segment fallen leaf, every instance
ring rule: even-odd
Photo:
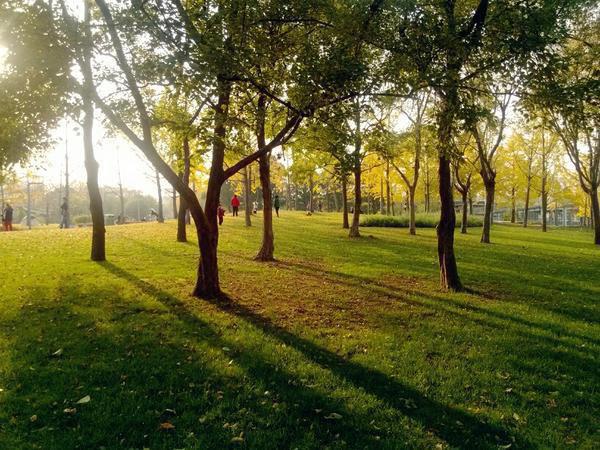
[[[66,414],[70,414],[72,415],[76,413],[77,411],[77,409],[75,408],[66,408],[62,411]]]
[[[342,415],[339,414],[334,412],[324,417],[325,419],[338,420],[342,418]]]
[[[30,417],[30,421],[33,422],[37,421],[38,417],[37,415],[33,415]]]
[[[87,403],[91,401],[91,397],[88,395],[85,396],[76,402],[76,404],[83,404]]]
[[[159,429],[162,430],[171,430],[175,429],[175,426],[169,422],[164,422],[160,424]]]
[[[56,356],[57,357],[62,355],[63,354],[63,350],[64,349],[60,348],[57,350],[53,353],[52,352],[52,356]]]

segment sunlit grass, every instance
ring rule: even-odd
[[[1,233],[0,382],[0,449],[129,448],[446,448],[594,448],[598,438],[600,250],[592,245],[590,232],[555,230],[543,235],[540,230],[495,225],[490,246],[479,244],[479,227],[455,236],[461,276],[471,292],[451,295],[438,291],[435,229],[419,229],[416,237],[404,229],[364,228],[362,239],[349,240],[337,214],[310,215],[285,212],[275,222],[277,263],[263,264],[252,261],[260,241],[260,217],[255,217],[253,227],[245,228],[242,219],[226,218],[219,241],[222,286],[232,299],[228,302],[205,302],[190,297],[198,254],[195,243],[176,244],[174,223],[108,227],[108,263],[96,264],[88,261],[89,229],[58,230],[54,229]],[[89,403],[76,404],[89,394]]]

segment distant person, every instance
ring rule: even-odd
[[[62,229],[64,228],[68,228],[69,226],[69,209],[68,202],[66,197],[63,197],[63,203],[62,203],[60,208],[61,212],[61,222],[59,227]]]
[[[318,203],[318,208],[319,212],[322,212],[322,202],[320,199]]]
[[[236,194],[234,194],[232,199],[231,200],[231,204],[233,212],[232,216],[238,216],[239,207],[240,205],[240,201]]]
[[[257,213],[258,207],[258,203],[259,202],[255,201],[253,203],[253,214],[256,215]]]
[[[3,226],[5,231],[13,231],[12,223],[13,219],[13,209],[9,203],[6,203],[3,211],[2,218]]]
[[[277,218],[278,216],[279,218],[280,201],[279,196],[276,194],[274,198],[274,206]]]
[[[219,225],[222,225],[223,223],[225,212],[225,210],[220,203],[219,203],[217,211],[218,221],[219,221]]]

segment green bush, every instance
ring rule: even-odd
[[[408,228],[409,224],[409,217],[406,215],[396,216],[375,215],[371,216],[367,216],[361,221],[360,226],[367,227],[381,227],[404,228]],[[422,213],[416,215],[415,223],[417,228],[435,228],[439,220],[439,213],[432,214]],[[479,227],[483,225],[482,218],[470,216],[468,219],[468,227]],[[461,218],[457,215],[456,226],[461,227]]]
[[[85,224],[91,223],[92,221],[92,219],[90,215],[78,215],[73,218],[73,223],[80,225]]]

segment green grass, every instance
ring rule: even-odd
[[[470,293],[448,294],[438,291],[435,230],[423,229],[411,237],[406,230],[365,228],[362,239],[348,240],[337,215],[283,212],[275,226],[277,263],[263,264],[251,260],[260,243],[259,219],[248,230],[240,219],[226,218],[220,238],[221,285],[231,298],[229,302],[205,302],[189,297],[198,254],[195,245],[175,243],[175,223],[130,225],[107,228],[109,263],[88,262],[89,228],[0,233],[0,449],[47,449],[366,448],[596,448],[599,440],[600,249],[594,247],[589,232],[552,230],[548,233],[507,226],[493,226],[492,245],[479,244],[479,229],[456,237],[459,268]],[[75,403],[89,394],[89,403]],[[175,428],[160,429],[167,422]]]
[[[407,215],[396,216],[374,215],[367,215],[361,221],[360,226],[365,227],[380,227],[403,228],[409,228],[409,216]],[[439,214],[431,213],[418,213],[415,218],[415,224],[417,228],[435,228],[439,221]],[[480,227],[484,225],[481,217],[469,216],[467,223],[469,227]],[[457,215],[456,222],[456,227],[460,229],[462,221],[461,217]]]

